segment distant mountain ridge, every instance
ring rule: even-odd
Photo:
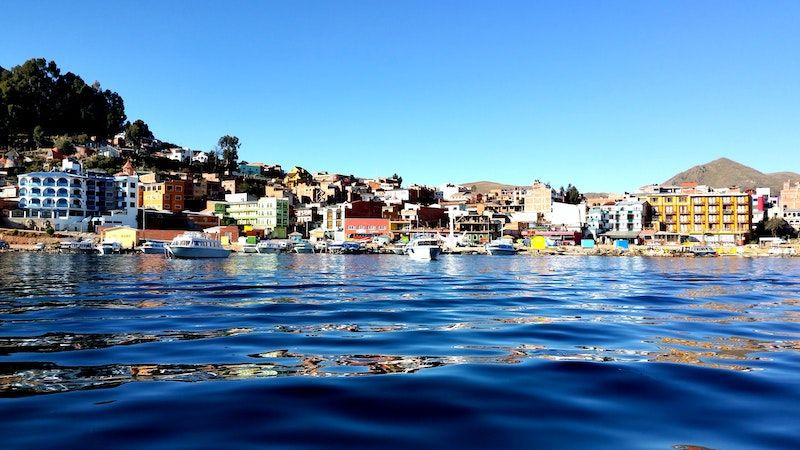
[[[459,185],[467,187],[471,189],[477,193],[487,193],[494,189],[511,188],[520,186],[505,184],[489,181],[476,181],[472,182],[462,183]]]
[[[679,184],[685,182],[695,182],[701,185],[707,185],[711,187],[725,187],[736,186],[744,189],[762,187],[770,187],[774,195],[779,193],[785,181],[800,181],[800,174],[793,172],[764,173],[727,158],[720,158],[707,163],[698,165],[677,174],[664,182],[664,184]]]

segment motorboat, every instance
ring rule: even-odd
[[[145,241],[142,245],[136,248],[137,251],[144,254],[164,254],[165,250],[165,243],[160,241]]]
[[[259,253],[258,252],[257,244],[243,244],[242,247],[242,253],[251,254]]]
[[[96,249],[98,253],[102,255],[106,255],[116,253],[121,253],[121,244],[116,241],[104,241],[97,245]]]
[[[264,254],[272,254],[286,252],[288,245],[286,241],[262,241],[255,245],[257,253]]]
[[[418,238],[411,241],[406,247],[406,253],[411,259],[420,260],[435,260],[441,252],[441,249],[436,239],[430,238]]]
[[[309,242],[304,240],[300,240],[293,244],[292,253],[314,253],[315,249],[314,245]]]
[[[717,252],[711,247],[707,246],[693,246],[688,249],[695,256],[717,256]]]
[[[227,258],[230,254],[230,250],[223,248],[220,241],[211,238],[202,233],[194,232],[188,232],[175,237],[171,243],[166,246],[167,255],[173,257],[183,259],[208,258]]]
[[[516,254],[516,250],[512,243],[507,241],[499,240],[495,240],[485,244],[485,249],[488,254],[493,256],[498,255],[512,255]]]
[[[92,253],[95,251],[95,247],[92,241],[88,240],[82,240],[78,241],[62,241],[59,246],[59,251],[63,253]]]

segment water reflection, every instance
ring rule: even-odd
[[[105,257],[78,255],[1,254],[0,259],[0,394],[13,396],[107,387],[135,381],[199,381],[294,376],[344,377],[418,372],[443,366],[481,364],[506,365],[531,360],[638,364],[669,363],[733,371],[769,371],[774,365],[796,357],[800,333],[800,260],[620,258],[443,256],[439,261],[419,264],[398,256],[294,255],[238,255],[224,261],[174,261],[155,255]]]

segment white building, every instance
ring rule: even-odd
[[[550,212],[545,214],[545,220],[551,225],[563,227],[571,231],[581,231],[587,220],[587,211],[585,202],[578,204],[570,204],[559,202],[552,202],[550,206]]]
[[[192,152],[192,156],[191,158],[192,162],[196,162],[204,164],[208,162],[209,158],[209,156],[207,152],[199,151],[194,151]]]
[[[184,147],[177,147],[175,148],[170,148],[165,152],[165,156],[169,159],[182,162],[189,161],[192,157],[192,150],[188,148]]]

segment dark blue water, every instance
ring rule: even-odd
[[[415,262],[399,256],[271,255],[234,256],[224,261],[182,261],[153,256],[113,256],[0,254],[0,447],[240,448],[245,447],[458,447],[729,448],[800,448],[800,259],[689,259],[445,256],[435,262]]]

